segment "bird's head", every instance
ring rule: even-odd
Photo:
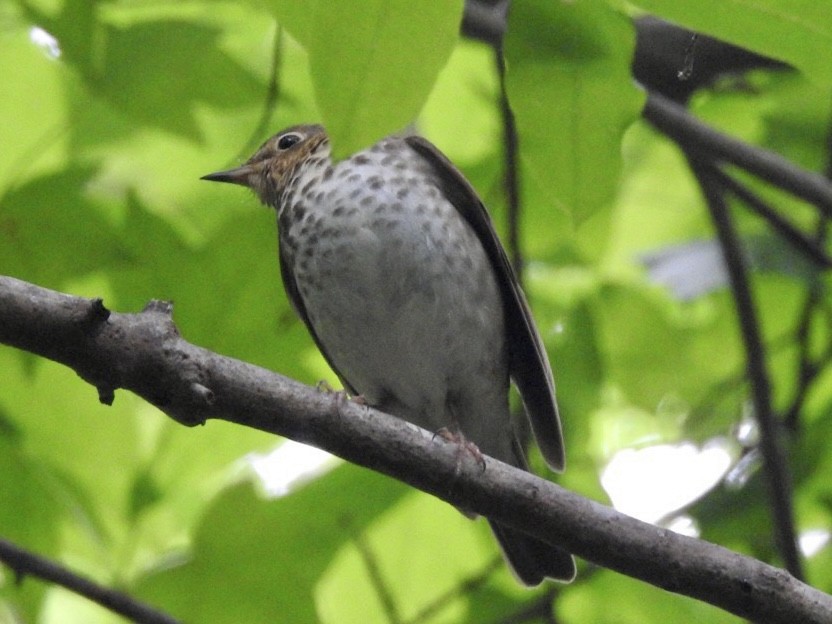
[[[323,127],[319,125],[298,125],[283,130],[269,139],[242,166],[205,175],[201,179],[241,185],[252,189],[264,204],[276,207],[283,192],[292,179],[298,179],[293,174],[298,166],[305,161],[313,158],[328,159],[328,138]]]

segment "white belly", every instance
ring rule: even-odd
[[[508,375],[502,300],[488,258],[470,227],[423,173],[414,175],[412,163],[407,163],[409,174],[403,183],[401,168],[388,158],[389,167],[372,166],[371,179],[340,176],[339,166],[320,192],[304,200],[305,217],[285,234],[295,239],[293,271],[311,325],[337,370],[372,405],[381,407],[429,429],[459,425],[464,433],[479,444],[479,422],[497,414],[508,423],[507,403]],[[318,236],[298,236],[304,225]]]

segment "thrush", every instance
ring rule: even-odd
[[[352,395],[360,395],[368,405],[433,431],[448,429],[476,445],[481,452],[517,467],[526,467],[512,424],[509,407],[509,379],[516,383],[542,455],[554,471],[564,470],[564,448],[550,365],[525,297],[483,205],[471,185],[443,154],[425,139],[415,136],[385,138],[371,147],[337,163],[330,157],[330,142],[323,126],[299,124],[271,137],[243,166],[203,176],[208,180],[238,184],[252,189],[262,202],[277,211],[280,268],[287,295],[329,364]],[[492,521],[492,528],[513,571],[524,584],[537,585],[546,577],[566,581],[575,577],[572,555],[526,534]]]

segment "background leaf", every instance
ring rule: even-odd
[[[241,188],[203,183],[200,175],[239,164],[273,133],[291,124],[323,120],[341,157],[412,123],[456,163],[484,199],[501,236],[510,230],[505,195],[505,143],[495,51],[484,43],[458,37],[462,0],[421,3],[191,0],[187,2],[19,2],[0,3],[0,116],[0,272],[79,295],[101,297],[110,309],[135,313],[151,298],[175,301],[175,320],[185,339],[314,385],[323,378],[338,386],[279,286],[274,214]],[[283,440],[219,422],[187,430],[124,391],[110,408],[99,404],[95,391],[67,369],[3,347],[0,363],[0,535],[195,623],[394,621],[385,591],[400,622],[498,622],[552,610],[561,622],[736,621],[715,609],[580,563],[573,585],[522,589],[502,564],[487,525],[391,480],[345,464],[295,485],[280,498],[265,497],[249,466],[251,454],[280,449]],[[682,154],[638,116],[645,97],[630,75],[636,32],[620,1],[549,2],[513,2],[504,43],[507,90],[519,131],[520,232],[524,283],[555,371],[569,459],[557,482],[599,501],[610,501],[608,465],[621,451],[663,444],[727,445],[730,461],[747,454],[737,435],[748,420],[748,390],[733,298],[726,288],[710,219]],[[640,1],[635,6],[793,64],[799,72],[754,71],[694,92],[689,108],[702,121],[750,144],[774,150],[809,170],[822,171],[828,159],[830,15],[825,1]],[[773,233],[765,222],[735,201],[731,209],[754,266],[752,278],[778,414],[800,401],[795,431],[788,442],[799,533],[832,531],[829,438],[832,408],[828,313],[821,304],[811,313],[804,345],[821,374],[803,391],[798,328],[812,288],[826,301],[829,278]],[[748,461],[681,511],[701,536],[776,564],[768,501],[756,463]],[[0,622],[116,624],[122,620],[78,597],[28,578],[19,586],[0,568]],[[818,223],[815,209],[747,175],[739,178],[812,236]],[[806,560],[809,581],[826,592],[832,589],[828,545]],[[677,490],[692,476],[649,466],[648,477],[662,476]],[[643,476],[630,478],[631,491],[660,498]],[[531,463],[553,479],[535,451]],[[295,469],[282,464],[273,480]]]
[[[438,73],[447,61],[456,41],[462,6],[461,0],[443,0],[424,4],[415,12],[412,3],[401,0],[368,0],[358,5],[347,0],[332,2],[308,2],[303,4],[275,1],[272,7],[277,18],[305,47],[310,57],[310,68],[322,119],[333,141],[335,158],[340,158],[369,145],[385,135],[399,131],[412,122],[422,107]]]
[[[628,59],[635,41],[632,26],[624,16],[610,9],[604,2],[593,1],[577,3],[525,2],[512,7],[506,45],[508,92],[523,147],[524,177],[548,197],[547,211],[565,211],[580,222],[610,202],[617,184],[620,161],[617,146],[625,129],[637,115],[643,99],[631,81]]]

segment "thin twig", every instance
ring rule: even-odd
[[[364,536],[360,532],[353,536],[354,543],[367,571],[371,584],[375,590],[380,602],[390,624],[400,624],[402,620],[392,592],[383,576],[378,564],[378,559]]]
[[[810,341],[812,337],[811,325],[816,313],[825,300],[825,286],[819,278],[813,276],[801,313],[796,333],[799,355],[797,387],[790,405],[785,412],[784,424],[791,432],[796,432],[800,426],[799,416],[812,383],[824,369],[825,360],[832,352],[832,340],[828,340],[828,350],[817,360],[813,360]],[[829,218],[819,214],[815,231],[815,244],[824,249],[828,236]],[[826,135],[826,163],[823,175],[828,179],[832,179],[832,120],[830,120]]]
[[[715,226],[722,250],[738,314],[741,334],[745,347],[747,372],[751,389],[751,398],[760,432],[765,474],[773,513],[775,541],[786,568],[797,578],[803,578],[802,566],[797,547],[793,515],[791,492],[791,479],[781,439],[781,428],[773,413],[770,382],[766,362],[765,350],[750,286],[748,281],[744,255],[717,177],[713,172],[714,166],[687,154],[690,166],[699,183]]]
[[[816,313],[824,302],[826,289],[821,279],[817,276],[812,276],[801,312],[796,333],[796,340],[798,347],[798,373],[797,386],[791,403],[784,413],[783,423],[788,430],[794,433],[800,428],[799,416],[812,384],[823,370],[825,353],[817,360],[813,358],[811,342],[812,337],[811,326]],[[826,238],[828,227],[828,219],[820,215],[816,230],[816,243],[822,246]]]
[[[468,578],[439,596],[419,611],[413,618],[409,620],[407,624],[416,624],[429,621],[461,596],[468,596],[485,584],[492,575],[503,566],[503,557],[498,555],[493,558],[480,572]]]
[[[232,164],[236,166],[240,162],[248,158],[262,142],[269,131],[269,127],[279,96],[281,58],[283,45],[283,30],[280,25],[276,25],[276,31],[274,37],[268,86],[265,95],[261,115],[249,138],[241,149]]]
[[[129,596],[121,592],[104,587],[48,559],[30,552],[4,539],[0,539],[0,560],[12,569],[19,578],[29,575],[34,576],[61,586],[137,623],[144,624],[178,624],[179,620]]]
[[[499,100],[503,131],[504,161],[504,184],[507,203],[507,246],[510,259],[519,280],[522,285],[523,265],[523,258],[519,239],[520,225],[520,190],[519,186],[518,137],[514,115],[509,102],[506,86],[505,74],[506,70],[502,47],[495,47],[494,51],[499,80],[500,95]]]
[[[821,268],[832,268],[832,258],[826,252],[823,245],[796,227],[767,204],[747,187],[720,169],[715,167],[711,170],[721,186],[734,195],[765,220],[790,243],[798,251],[806,256]]]

